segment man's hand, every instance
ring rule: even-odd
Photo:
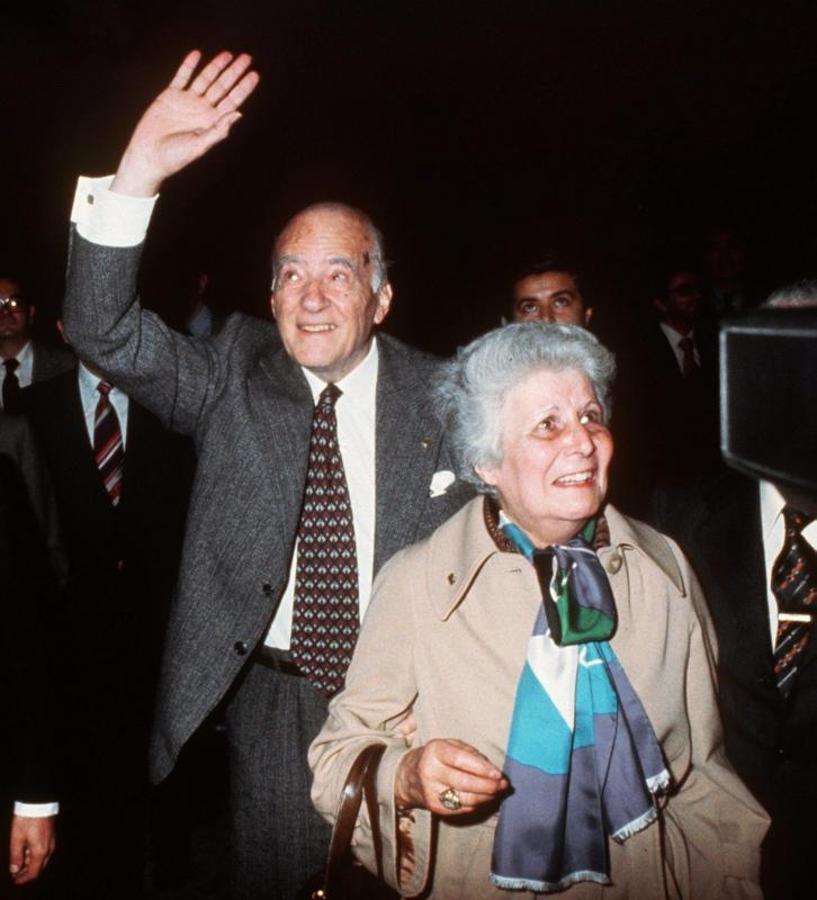
[[[34,817],[12,816],[10,847],[10,873],[15,884],[19,885],[34,881],[46,866],[55,848],[55,817]]]
[[[252,58],[244,53],[235,58],[228,52],[219,53],[191,81],[202,55],[196,50],[187,55],[168,87],[150,105],[139,122],[124,153],[111,188],[118,193],[140,197],[155,196],[164,180],[203,155],[215,144],[227,137],[231,126],[242,116],[238,109],[255,88],[260,78],[257,72],[248,71]]]

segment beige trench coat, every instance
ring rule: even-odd
[[[483,498],[475,499],[424,541],[397,554],[380,573],[344,689],[331,703],[327,721],[308,754],[314,772],[313,801],[331,821],[344,778],[360,748],[375,740],[388,744],[377,774],[387,880],[397,888],[396,827],[393,782],[407,744],[393,726],[412,707],[417,721],[416,744],[435,738],[457,738],[474,746],[502,769],[515,692],[540,598],[535,572],[524,556],[498,551],[484,524]],[[658,821],[620,845],[610,841],[611,886],[581,883],[563,892],[568,898],[758,898],[759,848],[769,820],[725,759],[716,696],[716,638],[700,588],[678,546],[650,528],[606,507],[612,545],[598,551],[614,592],[619,621],[612,645],[651,720],[677,786]],[[495,815],[487,813],[471,824],[455,819],[439,819],[419,809],[410,828],[414,852],[413,871],[398,887],[405,897],[427,891],[433,898],[491,898],[535,895],[498,890],[488,881]],[[371,831],[364,811],[355,830],[354,851],[372,869]]]

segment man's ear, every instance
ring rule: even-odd
[[[33,324],[35,318],[36,312],[36,307],[34,304],[30,304],[28,308],[28,321],[29,325]]]
[[[594,307],[587,307],[585,311],[584,318],[584,327],[589,329],[590,322],[593,316],[594,311]]]
[[[658,297],[652,299],[652,304],[655,310],[661,315],[665,315],[667,310],[665,299]]]
[[[275,291],[273,290],[270,295],[270,307],[273,318],[275,319],[277,318],[276,309],[276,300]]]
[[[390,282],[386,282],[377,292],[376,297],[376,308],[374,318],[374,323],[379,324],[385,319],[390,309],[393,296],[393,290]]]

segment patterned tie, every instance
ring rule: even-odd
[[[682,352],[682,373],[684,378],[688,378],[694,375],[698,371],[699,367],[695,359],[694,350],[694,342],[688,335],[679,340],[678,345]]]
[[[14,356],[2,361],[6,371],[3,382],[2,389],[2,394],[3,410],[6,412],[17,412],[19,409],[19,398],[21,389],[18,377],[16,371],[19,366],[19,362]]]
[[[305,489],[298,532],[298,544],[291,643],[290,649],[293,659],[318,690],[330,698],[342,688],[357,638],[359,617],[357,557],[351,503],[338,441],[335,403],[342,391],[330,383],[320,395],[314,412]]]
[[[814,606],[817,613],[817,554],[801,534],[812,518],[786,505],[783,510],[785,525],[785,541],[781,552],[774,564],[771,576],[772,591],[777,599],[780,612],[808,612],[808,608]],[[794,683],[801,656],[809,640],[811,623],[786,621],[779,623],[774,654],[774,666],[777,685],[783,696],[788,697]]]
[[[118,505],[121,497],[124,460],[124,451],[121,431],[118,416],[108,397],[113,386],[105,382],[99,382],[97,389],[100,395],[95,412],[94,437],[94,455],[106,490],[114,506]]]

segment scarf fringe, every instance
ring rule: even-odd
[[[671,773],[666,768],[657,774],[646,778],[646,786],[650,793],[654,795],[666,790],[670,787],[672,779]]]
[[[637,833],[643,830],[657,819],[657,810],[652,806],[640,816],[621,828],[610,837],[619,844],[623,843],[628,839]]]
[[[499,888],[509,890],[526,890],[541,893],[554,893],[565,889],[580,882],[590,882],[602,885],[609,885],[613,883],[607,874],[591,871],[579,871],[568,875],[555,883],[522,878],[513,878],[501,876],[491,873],[490,878],[492,883]]]

